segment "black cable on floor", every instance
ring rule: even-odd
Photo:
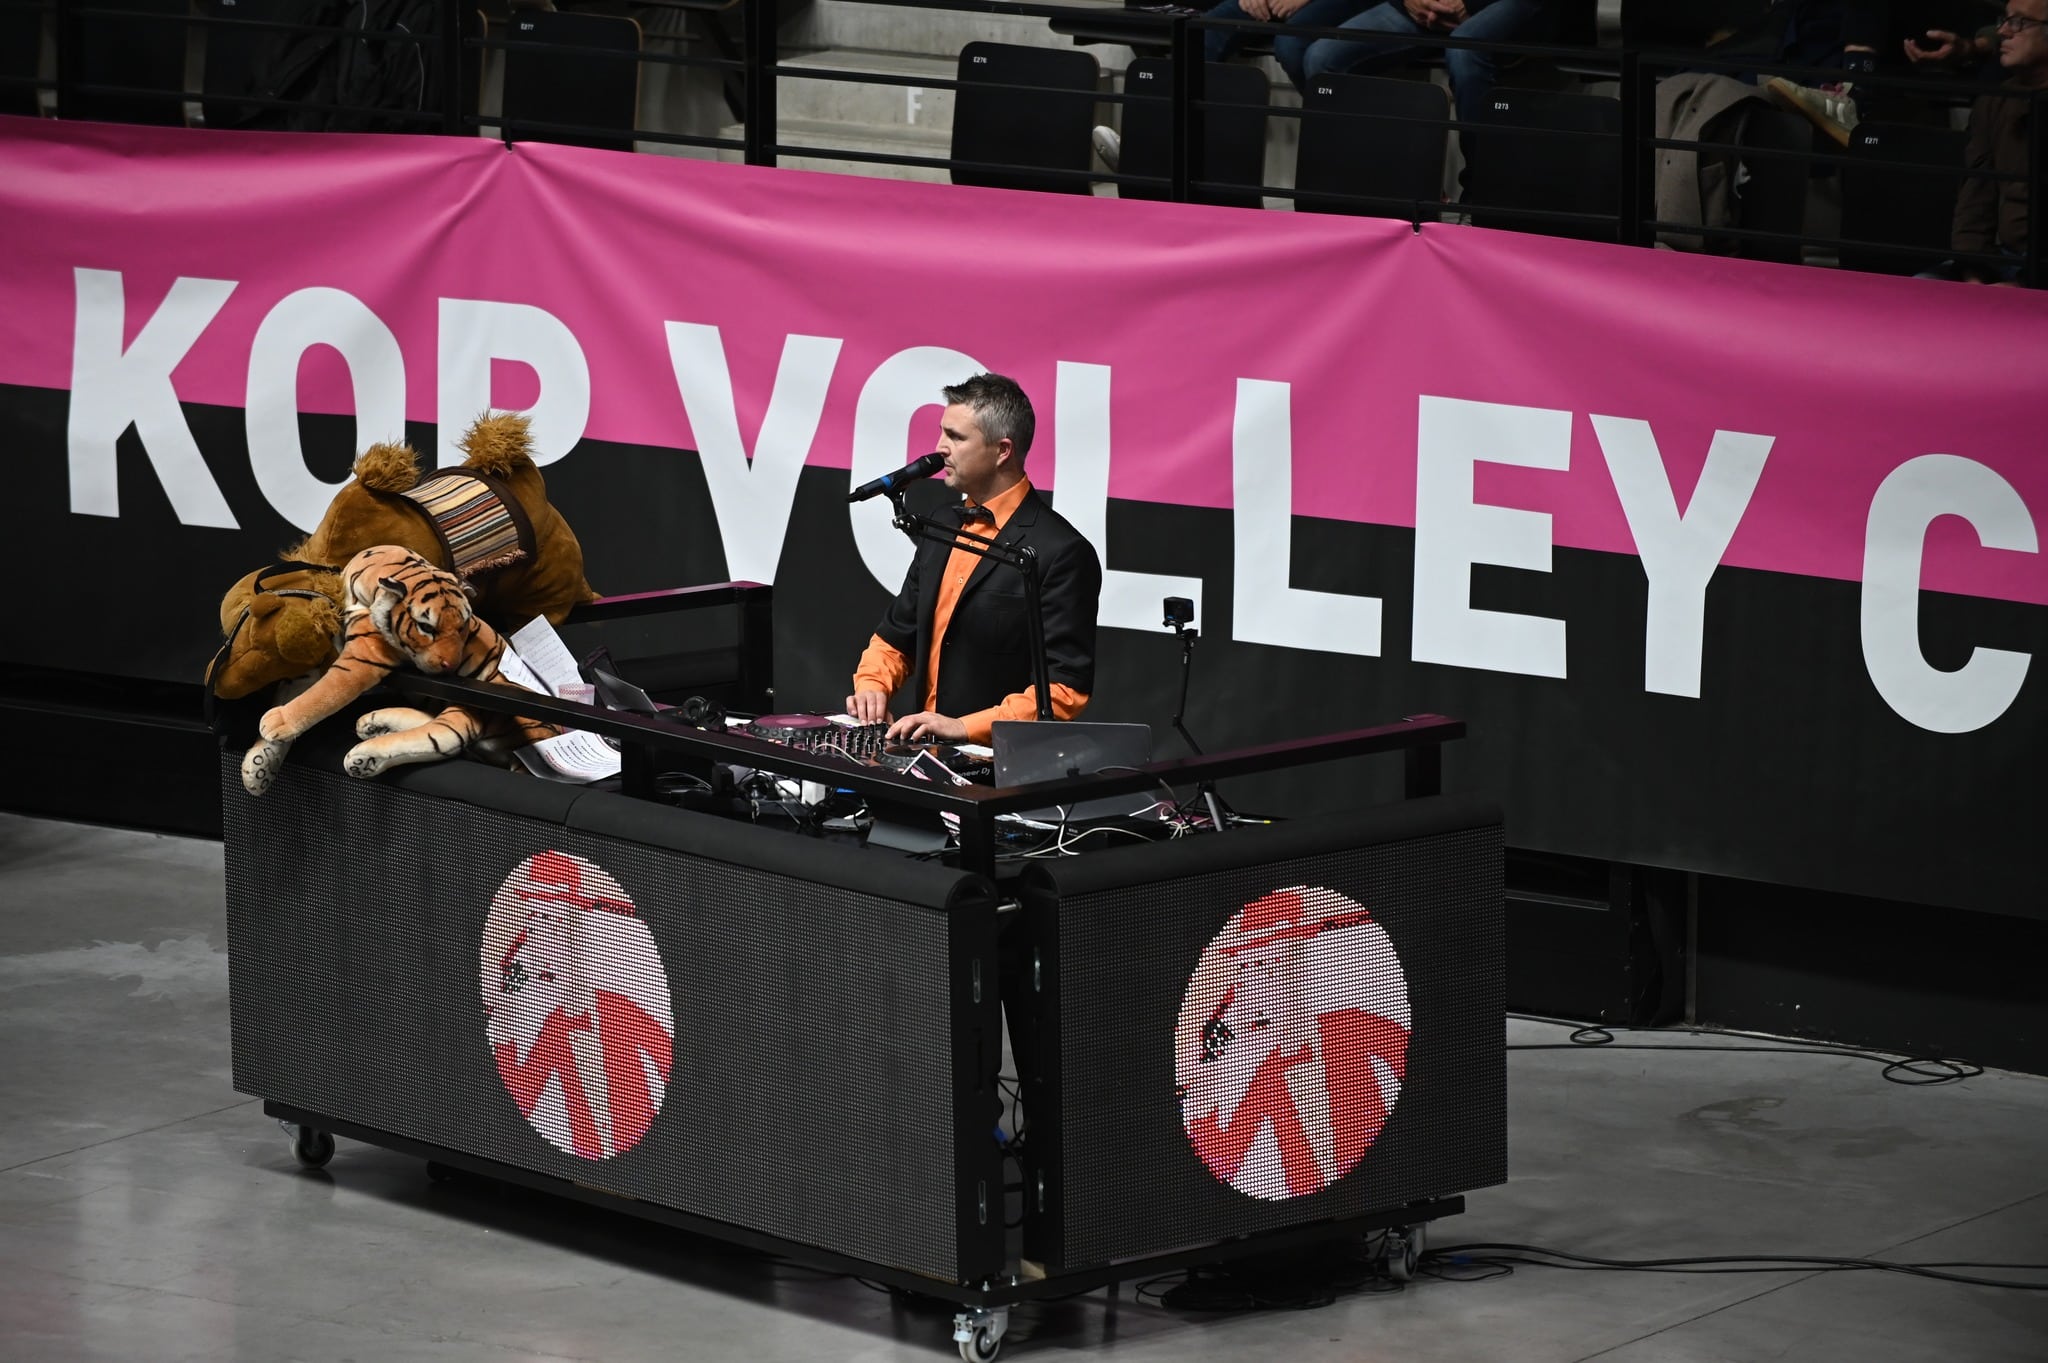
[[[1430,1249],[1421,1258],[1429,1269],[1523,1265],[1585,1271],[1634,1271],[1684,1273],[1727,1273],[1883,1271],[1958,1283],[2016,1290],[2048,1290],[2048,1281],[2030,1282],[1988,1278],[1944,1271],[1956,1268],[1981,1268],[2048,1275],[2048,1264],[1961,1262],[1907,1263],[1872,1259],[1811,1255],[1751,1255],[1629,1260],[1599,1258],[1533,1246],[1501,1242],[1481,1242]]]
[[[1810,1054],[1862,1060],[1882,1065],[1881,1078],[1904,1086],[1932,1086],[1954,1083],[1983,1074],[1983,1067],[1967,1060],[1947,1057],[1886,1055],[1848,1046],[1780,1040],[1754,1033],[1736,1032],[1707,1032],[1687,1028],[1685,1036],[1717,1035],[1740,1036],[1772,1043],[1758,1046],[1649,1044],[1615,1041],[1615,1032],[1639,1030],[1616,1025],[1579,1025],[1564,1043],[1509,1043],[1507,1050],[1570,1050],[1597,1047],[1621,1050],[1777,1054]],[[1644,1029],[1654,1034],[1671,1035],[1670,1029]]]

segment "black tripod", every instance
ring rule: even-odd
[[[1164,624],[1174,630],[1182,644],[1179,702],[1171,723],[1195,756],[1203,756],[1203,750],[1184,724],[1194,644],[1199,637],[1199,630],[1193,626],[1193,604],[1189,598],[1167,597],[1163,602]],[[1206,805],[1215,831],[1224,831],[1227,825],[1213,780],[1203,780],[1198,787],[1198,793]]]

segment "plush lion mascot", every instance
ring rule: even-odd
[[[294,740],[405,665],[430,675],[457,676],[481,682],[498,681],[504,644],[495,630],[475,614],[462,581],[404,547],[385,545],[367,548],[353,558],[339,576],[345,605],[343,644],[333,664],[307,691],[262,715],[257,740],[246,753],[241,768],[245,789],[259,797],[270,789]],[[562,732],[558,727],[521,718],[479,714],[452,704],[435,715],[407,707],[379,708],[360,717],[355,730],[360,741],[346,755],[343,768],[352,776],[369,778],[394,765],[439,760],[461,754],[479,739],[490,739],[508,749]]]
[[[342,565],[369,546],[396,545],[459,577],[474,593],[474,609],[502,630],[514,630],[539,615],[559,625],[575,605],[596,598],[584,575],[583,551],[572,529],[550,502],[532,451],[528,419],[523,414],[496,412],[479,417],[460,442],[466,462],[421,479],[414,450],[402,444],[376,444],[364,451],[311,535],[284,554],[285,561],[246,576],[227,592],[220,612],[225,643],[207,675],[213,694],[226,701],[249,696],[275,683],[308,674],[335,661],[343,611]]]

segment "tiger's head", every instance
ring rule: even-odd
[[[456,575],[435,567],[421,556],[395,546],[375,546],[357,555],[346,573],[351,597],[359,610],[366,610],[377,632],[421,672],[432,674],[456,673],[467,659],[473,635],[473,610],[468,590]]]

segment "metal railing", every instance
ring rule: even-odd
[[[439,0],[431,33],[364,31],[370,0],[311,0],[291,11],[321,22],[260,16],[283,8],[219,0],[0,0],[0,101],[18,110],[28,96],[55,114],[109,100],[154,100],[159,122],[168,108],[231,114],[256,126],[404,129],[462,135],[490,129],[505,140],[630,140],[631,144],[735,153],[748,164],[774,165],[788,156],[984,175],[1017,171],[1019,166],[941,155],[783,141],[778,131],[778,93],[787,82],[834,82],[946,91],[975,88],[1163,110],[1169,138],[1164,176],[1078,165],[1027,167],[1034,180],[1084,191],[1104,183],[1178,201],[1255,194],[1260,200],[1428,221],[1487,213],[1644,247],[1675,233],[1727,248],[1800,254],[1881,250],[1903,257],[1985,266],[2012,265],[2009,256],[1959,255],[1944,244],[1877,242],[1810,231],[1665,221],[1656,214],[1656,166],[1667,150],[1740,157],[1755,163],[1797,161],[1818,177],[1843,170],[1925,176],[1943,169],[1916,162],[1809,149],[1659,138],[1654,121],[1658,80],[1680,72],[1700,71],[1819,84],[1843,72],[1717,58],[1705,52],[1477,42],[1448,35],[1401,37],[1410,65],[1458,48],[1485,50],[1523,64],[1499,75],[1504,91],[1540,71],[1553,82],[1591,76],[1613,85],[1621,112],[1619,132],[1512,126],[1514,135],[1611,143],[1617,196],[1612,213],[1444,201],[1442,194],[1408,197],[1216,180],[1205,163],[1207,120],[1246,106],[1210,99],[1205,89],[1204,38],[1213,31],[1235,30],[1256,41],[1273,35],[1275,26],[1103,6],[982,0],[866,0],[869,4],[1043,20],[1077,42],[1115,42],[1170,58],[1172,77],[1160,94],[1100,88],[1090,91],[793,64],[783,59],[777,0],[657,0],[633,7],[644,16],[665,11],[717,55],[678,50],[673,33],[630,53],[522,39],[501,23],[484,27],[466,4]],[[543,50],[553,58],[716,72],[740,136],[693,130],[548,121],[481,107],[482,69],[488,57]],[[419,49],[419,103],[399,108],[269,90],[246,70],[235,89],[211,70],[193,88],[187,70],[208,71],[203,53],[224,33],[250,39],[343,47],[361,55],[402,45]],[[123,29],[180,36],[177,83],[139,79],[93,49]],[[1941,110],[1995,90],[1963,81],[1858,75],[1859,89]],[[1268,103],[1267,119],[1355,121],[1364,146],[1376,126],[1420,122],[1400,116]],[[1956,181],[2025,181],[2038,202],[2048,139],[2033,137],[2025,173],[1954,166]],[[2048,282],[2040,233],[2032,233],[2017,267],[2023,284]],[[1511,127],[1450,118],[1429,122],[1468,137]],[[53,62],[25,52],[23,34],[45,25]],[[1357,38],[1355,31],[1288,26],[1293,38]],[[2039,91],[2003,93],[2030,102],[2029,126],[2041,127]]]

